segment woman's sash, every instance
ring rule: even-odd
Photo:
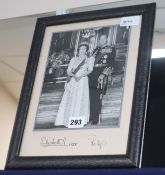
[[[76,69],[71,73],[75,75],[85,63],[85,59],[83,59],[83,60],[76,68]],[[69,83],[72,77],[73,76],[67,76],[67,83]]]

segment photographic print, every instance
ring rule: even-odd
[[[129,39],[131,27],[121,27],[119,24],[114,26],[110,26],[91,28],[65,32],[53,33],[52,36],[51,43],[47,60],[46,70],[39,102],[35,123],[35,129],[45,129],[66,128],[70,127],[69,118],[72,118],[72,125],[83,128],[102,127],[119,127],[120,123],[120,118],[122,99],[124,81],[126,62],[127,64],[127,55],[129,44]],[[84,125],[80,125],[82,121]],[[70,75],[70,80],[67,79]]]
[[[72,14],[40,18],[37,21],[27,67],[12,137],[6,165],[6,169],[70,168],[100,168],[123,167],[140,167],[146,111],[152,39],[155,9],[155,4],[146,4],[137,6],[125,7]]]

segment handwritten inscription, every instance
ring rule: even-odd
[[[41,137],[40,144],[40,146],[45,147],[55,146],[68,147],[75,147],[79,145],[79,143],[78,142],[70,141],[65,137],[61,138],[52,137],[54,138]],[[97,135],[93,134],[92,134],[88,136],[88,140],[91,146],[93,147],[97,147],[101,150],[103,147],[103,146],[107,145],[107,141],[103,139],[100,139]]]
[[[52,138],[42,137],[40,143],[40,145],[44,147],[55,146],[67,146],[65,147],[71,146],[69,147],[74,147],[78,145],[78,143],[74,142],[72,142],[68,141],[66,137],[60,138],[54,138],[56,137]]]
[[[106,140],[100,139],[96,136],[96,135],[92,134],[88,136],[88,139],[91,145],[92,146],[96,146],[101,150],[103,146],[105,146],[107,144]]]

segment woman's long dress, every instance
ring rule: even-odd
[[[73,78],[71,78],[70,82],[66,84],[65,90],[60,104],[58,112],[56,118],[55,122],[55,126],[59,126],[63,125],[67,127],[68,126],[69,118],[72,117],[83,117],[84,119],[84,124],[88,124],[87,123],[89,120],[90,108],[89,93],[88,76],[83,76],[78,82]],[[93,69],[94,62],[94,58],[92,57],[88,58],[85,58],[85,63],[79,70],[76,74],[76,76],[80,76],[92,71]],[[77,67],[82,61],[82,59],[78,57],[73,57],[70,62],[68,68],[67,72],[69,72],[74,71]]]

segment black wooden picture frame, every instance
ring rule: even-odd
[[[144,128],[146,112],[146,108],[148,88],[149,80],[152,40],[154,24],[155,8],[155,3],[148,4],[110,9],[78,13],[56,16],[40,18],[37,22],[33,39],[27,67],[18,108],[8,155],[6,165],[6,169],[37,169],[70,168],[99,168],[130,167],[139,167],[140,163],[143,141]],[[45,32],[47,28],[52,26],[54,27],[62,25],[66,25],[79,24],[79,23],[111,19],[134,16],[139,16],[141,16],[141,24],[139,40],[139,46],[136,47],[138,51],[137,56],[137,61],[135,73],[135,80],[133,90],[133,95],[130,119],[128,136],[125,154],[105,154],[95,154],[65,155],[45,155],[37,156],[39,155],[20,156],[21,147],[24,134],[27,130],[26,127],[28,118],[29,106],[33,95],[33,90],[36,79],[37,71],[40,59]],[[101,127],[97,130],[101,131]],[[109,133],[106,133],[108,138]],[[80,130],[76,130],[77,133]],[[30,146],[32,142],[28,144]]]

